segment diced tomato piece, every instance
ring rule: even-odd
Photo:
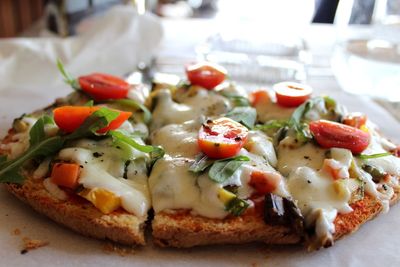
[[[200,150],[204,153],[209,157],[219,159],[231,157],[236,155],[240,150],[243,146],[247,139],[248,132],[247,128],[239,123],[228,118],[220,118],[215,120],[209,120],[205,123],[204,123],[199,132],[198,143]]]
[[[77,187],[78,185],[78,181],[80,169],[79,165],[75,163],[55,163],[52,169],[51,176],[51,181],[55,184],[65,187],[73,189]]]
[[[78,80],[80,86],[83,91],[92,96],[94,100],[99,101],[111,99],[117,99],[126,98],[130,87],[129,83],[118,77],[106,74],[98,73],[94,73],[89,75],[79,77]]]
[[[347,115],[343,118],[342,123],[356,128],[361,128],[361,126],[365,125],[367,120],[367,116],[364,114],[359,112],[355,112]]]
[[[210,90],[220,84],[225,80],[227,72],[226,69],[219,65],[209,62],[201,62],[186,66],[186,71],[187,77],[191,84],[200,86]]]
[[[271,102],[270,96],[266,90],[261,89],[259,90],[253,91],[249,96],[250,101],[252,106],[255,106],[261,104],[266,104],[270,102]]]
[[[71,133],[81,126],[82,124],[91,114],[100,109],[98,106],[94,107],[82,106],[63,106],[53,110],[54,118],[55,122],[60,129],[67,133]],[[120,113],[118,117],[109,124],[108,126],[98,130],[98,133],[104,133],[110,130],[117,129],[126,120],[131,116],[132,112],[117,111]]]
[[[287,107],[296,107],[300,105],[310,98],[312,93],[312,89],[310,86],[298,83],[292,82],[281,82],[273,86],[276,96],[277,103],[282,106]]]
[[[370,134],[363,131],[353,127],[339,123],[334,122],[325,120],[319,120],[310,122],[309,127],[317,143],[321,146],[325,148],[331,148],[335,147],[348,149],[356,154],[360,153],[367,148],[370,142]]]
[[[267,194],[268,193],[274,192],[279,185],[280,181],[281,181],[282,177],[279,173],[275,172],[253,171],[251,174],[249,184],[251,186],[255,189],[258,194],[263,195]]]

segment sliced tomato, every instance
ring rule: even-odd
[[[370,142],[370,136],[368,133],[353,127],[339,123],[334,122],[325,120],[319,120],[317,121],[310,122],[309,127],[315,139],[318,144],[325,148],[330,148],[335,147],[348,149],[357,154],[360,153],[367,148]]]
[[[95,107],[81,106],[63,106],[53,110],[54,118],[55,122],[60,129],[67,133],[70,133],[74,131],[94,112],[101,108],[97,106]],[[104,133],[110,130],[117,129],[126,120],[133,114],[130,112],[118,111],[120,112],[119,116],[108,125],[108,126],[97,131],[99,133]]]
[[[266,104],[270,102],[271,102],[270,96],[269,95],[267,91],[262,89],[258,89],[260,90],[252,91],[254,92],[250,93],[249,97],[251,105],[254,106],[261,104]]]
[[[343,118],[342,123],[356,128],[360,128],[361,126],[365,125],[367,120],[367,116],[364,114],[359,112],[355,112],[347,115]]]
[[[225,80],[227,72],[225,68],[216,64],[209,62],[201,62],[186,66],[186,71],[187,77],[191,84],[200,86],[210,90],[220,84]]]
[[[268,193],[274,192],[279,185],[280,181],[281,181],[282,177],[279,173],[271,172],[257,171],[253,171],[250,176],[250,178],[249,185],[253,187],[259,195],[264,195]]]
[[[83,91],[92,96],[94,100],[99,101],[111,99],[117,99],[126,98],[130,87],[130,84],[118,77],[106,74],[98,73],[94,73],[89,75],[79,77],[78,80],[80,86]]]
[[[298,83],[292,82],[282,82],[274,85],[273,88],[275,92],[277,103],[282,106],[287,107],[296,107],[300,105],[310,98],[312,93],[312,89],[310,86]]]
[[[248,133],[248,129],[239,123],[228,118],[221,118],[214,120],[209,120],[205,123],[204,123],[199,132],[198,140],[198,144],[201,151],[207,155],[208,157],[217,159],[228,158],[236,155],[240,150],[243,146],[247,139]]]

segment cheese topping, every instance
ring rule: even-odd
[[[147,171],[142,152],[137,152],[136,159],[128,165],[128,170],[126,174],[126,179],[123,178],[126,166],[126,161],[123,157],[120,149],[110,146],[110,140],[98,141],[83,139],[75,143],[73,147],[65,148],[59,152],[58,157],[62,160],[75,162],[81,166],[79,181],[84,187],[89,189],[100,188],[108,190],[121,198],[121,204],[124,209],[138,216],[145,217],[150,207],[150,198],[147,186]],[[131,163],[134,166],[140,163],[142,167],[130,167]]]

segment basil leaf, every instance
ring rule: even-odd
[[[77,80],[73,78],[72,77],[65,69],[63,64],[60,59],[57,59],[57,66],[60,72],[64,78],[64,81],[68,84],[73,88],[76,90],[80,90],[81,89],[79,84]]]
[[[146,124],[150,122],[152,118],[151,112],[147,109],[147,107],[140,103],[134,100],[130,99],[118,99],[116,100],[108,101],[109,103],[113,103],[122,105],[136,109],[139,109],[143,111],[143,120]]]
[[[98,135],[97,131],[107,126],[114,120],[118,117],[120,113],[116,111],[103,107],[93,113],[85,120],[81,126],[72,133],[65,137],[69,140],[73,139],[86,137],[92,135]]]
[[[255,109],[251,107],[236,107],[226,114],[226,117],[230,118],[242,124],[248,128],[251,129],[253,128],[256,120],[257,114]]]
[[[211,166],[214,162],[215,161],[209,158],[205,155],[206,154],[201,153],[196,156],[195,161],[189,168],[189,171],[196,173],[203,172],[207,167]]]
[[[250,106],[250,101],[246,97],[238,95],[234,93],[228,92],[222,92],[221,95],[227,98],[232,102],[235,107],[246,107]]]
[[[384,153],[380,153],[367,155],[368,154],[362,154],[358,155],[359,158],[363,160],[377,158],[384,157],[392,155],[392,153],[388,152]]]
[[[237,197],[228,202],[228,203],[225,208],[228,211],[235,216],[239,216],[247,209],[249,205],[246,201]]]
[[[248,157],[244,156],[237,156],[237,157],[220,160],[216,161],[211,167],[208,173],[211,180],[218,183],[222,183],[223,182],[232,176],[237,169],[242,165],[244,161],[248,161],[250,160]]]
[[[59,136],[55,136],[47,139],[30,147],[23,155],[15,159],[6,162],[2,164],[0,172],[0,182],[6,181],[11,182],[20,182],[19,178],[15,175],[16,171],[28,160],[39,157],[52,155],[61,149],[65,142],[65,139]],[[13,174],[12,179],[18,178],[15,181],[6,176],[11,174]]]
[[[46,115],[38,119],[36,122],[32,127],[29,133],[30,137],[30,146],[32,146],[44,140],[46,137],[44,128],[46,124],[54,124],[54,122],[52,118]]]

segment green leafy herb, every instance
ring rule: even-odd
[[[51,155],[55,153],[61,149],[64,144],[65,140],[62,136],[55,136],[44,140],[32,146],[21,156],[15,159],[6,162],[1,165],[0,176],[0,182],[10,182],[19,183],[23,181],[18,173],[19,168],[27,161],[34,158],[43,157]]]
[[[150,111],[142,104],[134,100],[130,99],[119,99],[117,100],[113,100],[108,102],[122,105],[130,107],[135,109],[139,109],[143,111],[143,119],[144,123],[149,123],[151,120],[152,116]]]
[[[94,100],[90,100],[83,105],[86,106],[93,107],[94,103]]]
[[[64,145],[66,141],[94,135],[98,135],[96,131],[109,125],[109,123],[115,119],[119,114],[118,112],[105,108],[101,108],[89,116],[79,128],[69,135],[59,135],[46,138],[44,134],[44,125],[53,121],[48,117],[43,117],[38,120],[39,122],[35,123],[30,132],[31,140],[31,144],[28,150],[22,155],[12,160],[6,161],[4,163],[4,158],[2,157],[0,165],[0,182],[6,182],[21,183],[23,179],[19,172],[22,165],[29,160],[36,158],[44,157],[52,155],[59,151]]]
[[[0,166],[7,161],[7,156],[5,155],[0,155]]]
[[[256,120],[257,114],[255,109],[251,107],[236,107],[226,114],[226,117],[230,118],[242,124],[248,128],[251,129],[253,128]]]
[[[113,130],[108,132],[108,134],[112,137],[114,141],[119,143],[120,142],[124,143],[132,147],[137,150],[145,153],[149,153],[151,158],[152,158],[152,162],[154,162],[158,159],[163,157],[165,153],[165,152],[162,147],[156,146],[146,145],[140,144],[137,142],[130,136],[120,131],[113,131]]]
[[[247,209],[249,205],[246,201],[237,197],[228,202],[228,203],[225,208],[228,211],[235,216],[239,216]]]
[[[206,156],[205,154],[201,153],[196,156],[195,161],[189,168],[189,171],[196,173],[203,172],[203,171],[214,163],[214,160],[211,159]]]
[[[91,114],[84,122],[81,126],[72,133],[65,137],[69,140],[73,139],[86,137],[92,135],[99,135],[97,131],[107,126],[121,114],[117,111],[102,107],[98,110]]]
[[[54,124],[54,120],[50,117],[46,115],[38,119],[34,125],[32,127],[29,133],[30,137],[30,145],[32,146],[46,139],[45,130],[45,125],[48,124]]]
[[[234,93],[228,92],[222,92],[221,94],[225,97],[229,99],[233,104],[236,107],[246,107],[250,106],[250,101],[246,97],[238,95]]]
[[[278,129],[288,125],[288,120],[271,120],[263,124],[259,124],[254,127],[254,130],[260,130],[264,131],[274,129]]]
[[[72,77],[65,69],[63,64],[60,59],[57,59],[57,66],[60,72],[64,78],[64,81],[68,84],[73,88],[76,90],[80,90],[80,88],[79,84],[77,80],[73,78]]]
[[[384,157],[392,155],[392,153],[388,152],[384,152],[386,153],[381,153],[366,155],[368,154],[362,154],[358,155],[359,158],[363,160]]]
[[[242,165],[244,161],[248,161],[250,160],[248,157],[244,156],[236,156],[236,157],[220,160],[214,162],[209,171],[209,178],[215,182],[220,183],[224,182],[226,180],[231,177],[238,168]]]

